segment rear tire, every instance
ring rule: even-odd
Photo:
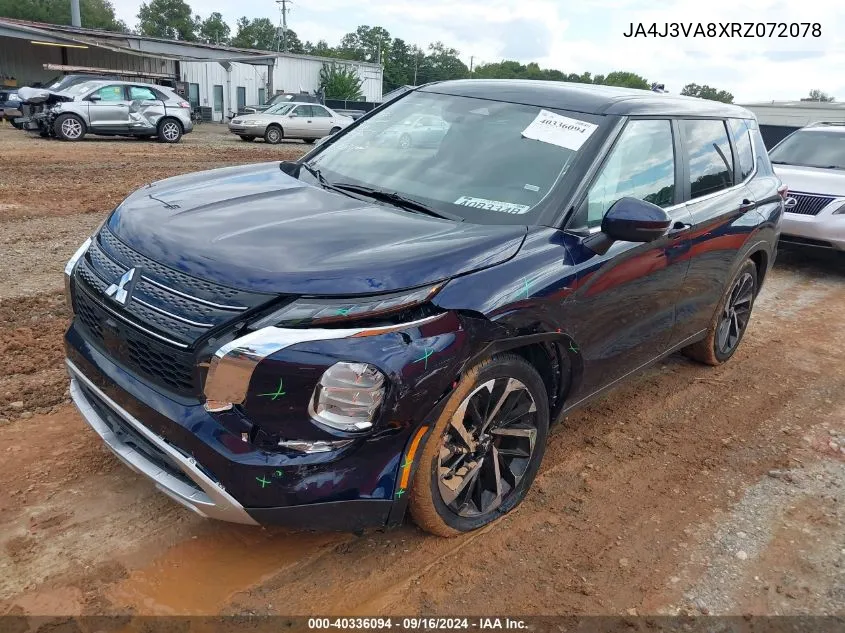
[[[758,271],[754,262],[748,258],[726,287],[720,300],[704,339],[683,349],[682,353],[692,359],[711,366],[719,365],[730,359],[738,348],[747,328],[758,290]]]
[[[265,131],[264,135],[264,139],[266,143],[273,144],[277,144],[281,142],[284,138],[284,134],[282,128],[277,125],[269,125]]]
[[[502,354],[483,361],[464,374],[433,429],[420,458],[418,472],[409,495],[409,506],[412,517],[419,527],[433,534],[449,537],[480,528],[497,520],[515,508],[524,498],[539,468],[545,448],[549,424],[548,398],[543,381],[535,369],[521,357],[513,354]]]
[[[157,136],[159,141],[165,143],[178,143],[182,136],[183,132],[181,124],[176,119],[166,118],[159,122]]]
[[[82,140],[86,133],[86,129],[84,121],[78,115],[67,113],[69,114],[63,114],[57,117],[54,122],[53,127],[55,135],[61,140],[74,142]]]

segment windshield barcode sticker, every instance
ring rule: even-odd
[[[513,214],[523,214],[530,210],[531,206],[499,201],[466,196],[461,196],[453,204],[464,206]]]
[[[597,128],[597,125],[564,116],[542,109],[533,122],[521,132],[523,137],[559,146],[570,150],[577,151]]]

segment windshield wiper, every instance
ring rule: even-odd
[[[429,206],[417,200],[405,196],[396,192],[390,192],[366,186],[349,183],[333,183],[332,187],[343,190],[368,196],[375,199],[387,202],[404,209],[443,219],[447,219],[459,222],[464,222],[463,217],[436,210]]]

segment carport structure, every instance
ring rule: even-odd
[[[382,70],[380,65],[206,44],[76,27],[0,18],[0,75],[15,79],[18,86],[46,83],[64,73],[89,73],[115,75],[125,78],[174,85],[184,82],[181,87],[194,107],[207,107],[213,120],[222,121],[244,105],[262,103],[277,91],[312,91],[317,90],[320,70],[325,62],[335,62],[354,67],[364,82],[362,87],[369,102],[381,99]]]

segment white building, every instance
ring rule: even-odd
[[[377,64],[218,46],[73,27],[0,18],[0,76],[14,78],[18,86],[48,81],[61,74],[74,72],[118,75],[122,78],[154,82],[184,82],[188,84],[186,95],[195,107],[211,108],[212,120],[221,121],[245,105],[260,104],[277,92],[315,92],[319,86],[319,74],[324,63],[339,63],[354,68],[362,81],[362,91],[367,102],[380,102],[382,97],[382,67]]]

